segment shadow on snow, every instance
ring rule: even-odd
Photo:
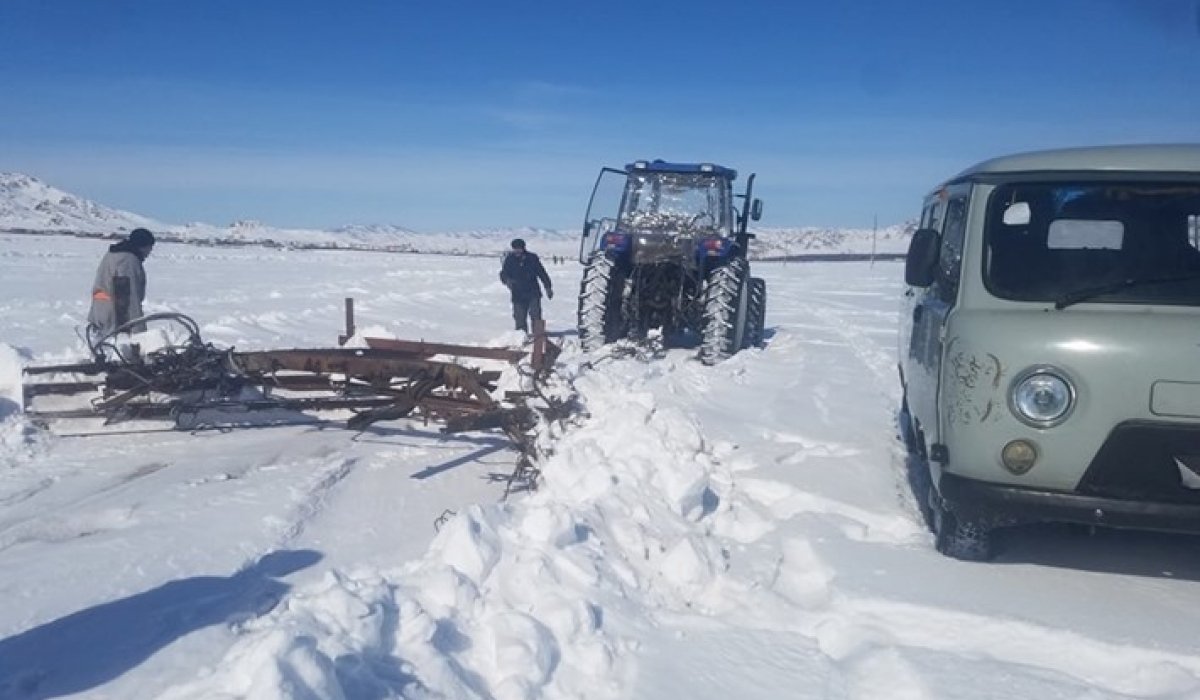
[[[176,640],[205,627],[235,622],[269,612],[292,587],[276,579],[316,564],[323,556],[312,550],[282,550],[265,555],[253,565],[229,576],[198,576],[170,582],[130,597],[103,603],[0,640],[0,698],[42,699],[83,692],[118,678]]]

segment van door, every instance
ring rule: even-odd
[[[908,288],[911,327],[905,376],[909,409],[924,433],[927,445],[939,441],[937,400],[943,351],[944,329],[947,317],[957,302],[962,271],[963,250],[972,185],[968,183],[941,189],[927,205],[921,226],[939,231],[941,239],[937,273],[933,284],[929,288]]]

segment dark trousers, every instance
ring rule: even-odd
[[[542,319],[542,312],[540,302],[540,297],[535,296],[529,298],[513,299],[512,304],[516,330],[528,331],[527,318],[532,321],[537,321]]]

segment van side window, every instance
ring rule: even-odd
[[[922,211],[918,228],[934,228],[933,224],[936,205],[936,201],[931,201],[926,203]]]
[[[967,223],[967,218],[969,199],[966,195],[953,197],[946,204],[941,248],[939,259],[939,285],[944,299],[951,300],[956,296],[961,273],[962,252]]]
[[[945,208],[941,201],[933,199],[926,208],[923,214],[923,222],[920,227],[940,231]]]

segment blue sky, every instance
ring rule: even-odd
[[[1200,17],[1195,0],[832,1],[546,2],[258,1],[2,0],[0,15],[0,169],[27,172],[72,192],[173,223],[254,218],[278,225],[328,226],[352,223],[390,223],[426,230],[514,226],[579,227],[597,169],[641,158],[714,161],[758,175],[757,190],[767,203],[762,225],[867,225],[909,219],[927,188],[976,161],[1012,151],[1100,143],[1200,141]]]

